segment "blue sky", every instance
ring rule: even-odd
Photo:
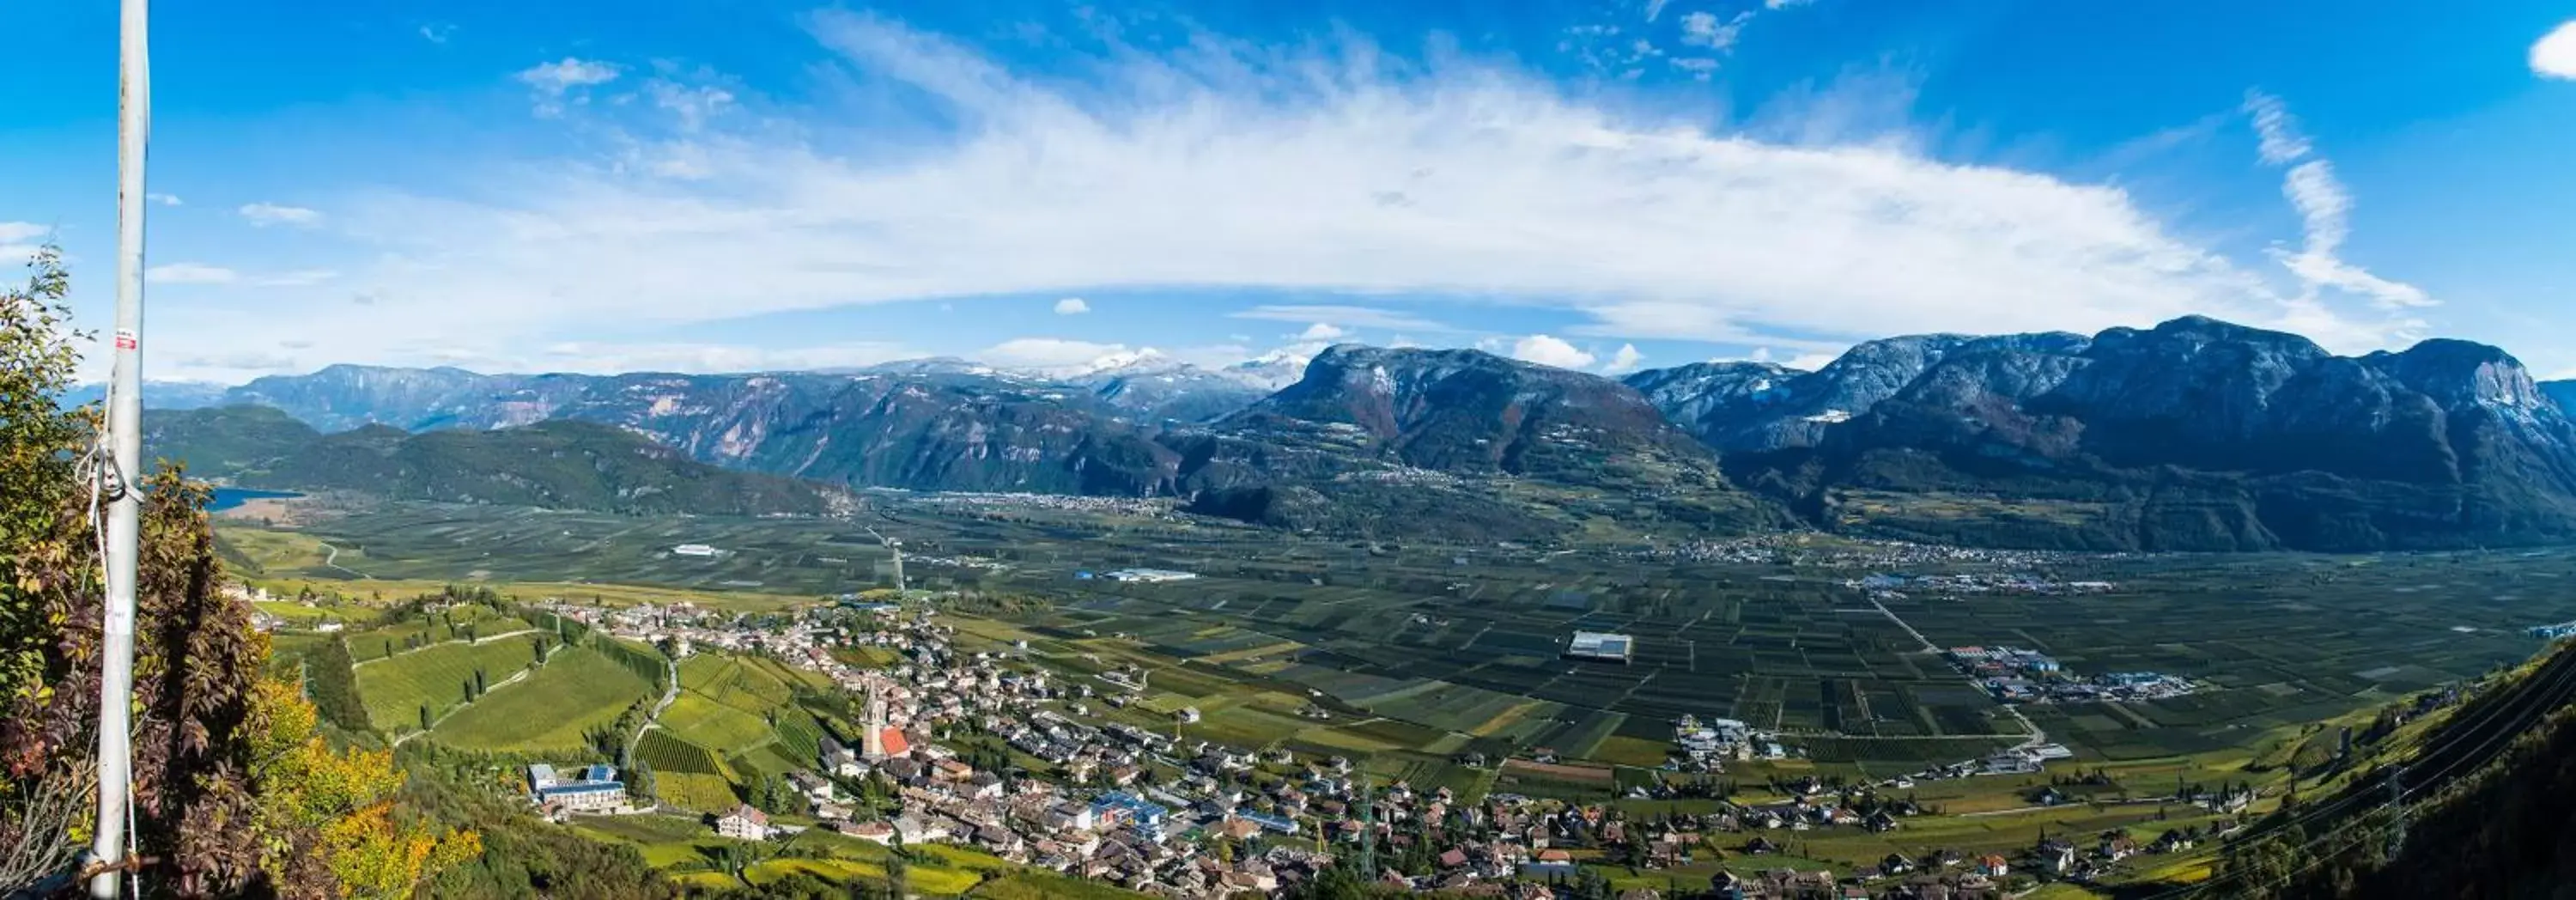
[[[2096,329],[2199,313],[2299,331],[2346,352],[2451,334],[2506,345],[2546,376],[2576,376],[2568,287],[2576,280],[2576,1],[2498,0],[2438,9],[2378,2],[1726,0],[1079,4],[963,0],[861,7],[731,0],[296,4],[252,1],[156,10],[149,345],[152,377],[233,380],[342,362],[458,365],[489,370],[729,370],[850,365],[931,353],[1052,367],[1145,347],[1210,365],[1342,340],[1477,347],[1599,372],[1735,357],[1813,363],[1856,341],[1900,332]],[[71,252],[85,322],[104,324],[114,231],[115,9],[106,2],[0,6],[0,258],[52,236]]]

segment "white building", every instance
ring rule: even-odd
[[[716,832],[723,837],[740,840],[761,841],[768,839],[771,830],[769,820],[765,813],[746,804],[718,819],[715,824]]]
[[[674,547],[671,552],[675,555],[691,557],[710,558],[718,555],[719,551],[711,546],[702,544],[683,544]]]

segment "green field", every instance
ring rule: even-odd
[[[914,587],[1014,598],[1007,613],[943,598],[940,621],[960,628],[960,650],[1019,654],[1067,682],[1126,697],[1100,675],[1130,666],[1150,673],[1150,686],[1123,708],[1093,702],[1085,716],[1200,739],[1350,758],[1388,781],[1605,800],[1606,787],[1498,774],[1491,761],[1548,748],[1572,761],[1615,767],[1614,784],[1651,779],[1679,715],[1736,717],[1786,734],[1808,757],[1730,766],[1739,784],[1808,774],[1879,778],[1973,757],[2018,740],[2020,724],[1921,645],[2010,644],[2045,650],[2079,674],[2147,670],[2195,678],[2205,691],[2159,702],[2024,706],[2028,718],[2078,755],[2066,768],[2104,769],[2140,795],[2184,781],[2250,780],[2276,789],[2280,762],[2318,739],[2304,730],[2526,657],[2539,648],[2521,629],[2576,617],[2576,551],[2563,549],[2358,556],[1951,554],[1814,536],[1783,537],[1766,555],[1672,555],[1669,548],[1581,542],[1532,548],[1323,541],[1187,518],[1135,517],[1033,506],[965,511],[932,498],[872,497],[872,526],[901,535],[911,553],[999,561],[1004,569],[914,565]],[[610,603],[687,599],[714,608],[767,609],[875,585],[879,546],[849,521],[605,516],[395,503],[357,517],[313,520],[307,534],[248,541],[278,555],[265,577],[333,580],[353,592],[373,583],[319,570],[310,546],[327,539],[342,563],[380,579],[463,580],[529,596],[597,596]],[[745,778],[805,763],[822,733],[788,687],[801,676],[762,660],[705,658],[682,668],[682,698],[642,750],[681,780],[663,791],[715,805]],[[2020,813],[2022,778],[1925,782],[1923,799],[1983,817],[1916,824],[1889,835],[1803,835],[1821,861],[1844,867],[1895,847],[2024,845],[2039,830],[2129,827],[2157,810],[2110,803]],[[2109,583],[2103,591],[2061,595],[1927,588],[1874,599],[1856,581],[1889,573],[1991,575]],[[1634,635],[1629,664],[1564,659],[1564,639],[1576,629]],[[1126,566],[1186,569],[1203,577],[1174,584],[1122,583],[1074,576]],[[686,540],[725,547],[715,560],[674,560],[666,548]],[[582,585],[608,571],[632,585]],[[1177,723],[1180,708],[1196,707],[1200,722]]]
[[[735,887],[741,883],[711,867],[720,849],[728,843],[693,818],[646,815],[583,818],[573,828],[595,839],[637,847],[649,864],[682,879],[718,887]],[[749,867],[743,879],[756,886],[800,871],[838,882],[854,878],[882,882],[889,848],[816,828],[786,839],[773,849],[781,855]],[[909,885],[916,894],[946,897],[965,894],[992,877],[1027,877],[1027,873],[1000,859],[961,846],[910,847]],[[1122,892],[1079,896],[1134,897]]]
[[[484,640],[471,645],[460,642],[441,643],[390,658],[361,663],[355,669],[360,693],[375,728],[393,735],[419,728],[419,710],[426,705],[433,720],[466,703],[464,686],[472,681],[478,668],[484,672],[487,689],[499,688],[505,680],[520,674],[535,660],[535,649],[528,635]]]
[[[533,677],[494,692],[440,723],[433,735],[439,742],[462,749],[519,752],[580,749],[586,729],[612,721],[630,705],[651,695],[651,684],[625,666],[585,647],[556,650]]]

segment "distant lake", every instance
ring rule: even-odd
[[[289,499],[305,496],[294,492],[267,491],[225,487],[215,488],[208,510],[219,512],[239,507],[252,500],[267,499]]]

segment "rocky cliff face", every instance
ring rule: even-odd
[[[2060,353],[2081,350],[2087,339],[2074,335],[2052,333],[1983,337],[1944,334],[1889,338],[1858,345],[1830,364],[1813,373],[1758,363],[1710,363],[1640,372],[1625,381],[1645,392],[1668,417],[1710,446],[1724,452],[1764,451],[1817,445],[1826,430],[1876,406],[1951,356],[1993,351]]]
[[[1524,363],[1473,350],[1384,349],[1347,345],[1331,348],[1315,358],[1300,381],[1225,421],[1230,430],[1256,433],[1281,422],[1356,430],[1377,453],[1408,466],[1451,472],[1493,472],[1548,476],[1588,482],[1618,458],[1693,469],[1713,469],[1713,457],[1670,423],[1638,392],[1617,382],[1587,374]]]
[[[2576,428],[2513,358],[2494,348],[2454,341],[2429,341],[2404,352],[2340,358],[2297,336],[2188,317],[2149,330],[2115,329],[2087,340],[2042,336],[1950,344],[1918,372],[1922,354],[1870,361],[1872,384],[1903,383],[1887,396],[1820,430],[1813,442],[1744,451],[1728,459],[1738,476],[1827,523],[1973,542],[2124,549],[2245,550],[2281,548],[2361,550],[2554,540],[2576,535]],[[1721,434],[1759,433],[1768,412],[1716,425]]]

